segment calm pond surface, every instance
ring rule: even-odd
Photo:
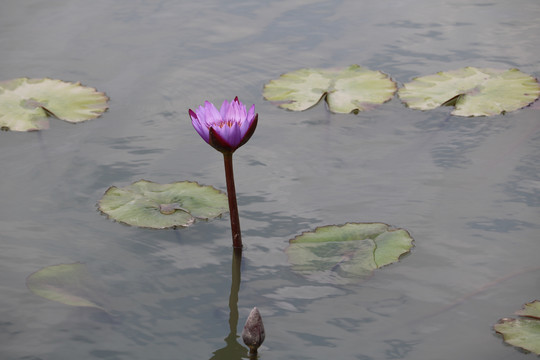
[[[267,336],[259,355],[262,360],[293,359],[531,359],[536,357],[504,344],[491,328],[500,318],[510,316],[526,302],[540,298],[540,111],[530,108],[491,118],[450,117],[448,109],[423,112],[408,109],[396,98],[372,111],[349,116],[331,114],[321,105],[299,114],[282,110],[262,98],[262,86],[282,73],[305,67],[331,67],[358,64],[390,74],[400,85],[417,76],[468,66],[518,69],[540,77],[540,4],[538,0],[490,1],[455,0],[231,1],[133,1],[31,0],[0,3],[0,61],[3,80],[26,76],[78,81],[108,93],[111,109],[100,118],[76,126],[51,119],[51,129],[37,133],[0,132],[0,359],[95,359],[236,359],[247,356],[231,335],[228,347],[232,251],[228,216],[185,229],[156,231],[117,224],[97,212],[96,203],[110,185],[124,186],[141,179],[164,183],[189,180],[226,190],[221,156],[196,135],[186,111],[208,100],[218,103],[236,96],[259,112],[259,126],[251,141],[235,153],[236,184],[245,247],[238,303],[238,335],[251,308],[256,305],[263,315]],[[398,263],[376,271],[371,279],[348,286],[314,283],[292,272],[284,251],[292,237],[322,225],[379,221],[409,230],[415,240],[415,249]],[[100,287],[97,298],[113,315],[90,309],[75,308],[38,297],[26,289],[25,277],[45,266],[83,261]]]

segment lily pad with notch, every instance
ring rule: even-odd
[[[62,264],[45,267],[35,272],[28,276],[26,282],[28,289],[38,296],[57,302],[71,306],[95,308],[107,312],[105,308],[100,305],[97,299],[100,295],[95,282],[90,275],[85,264],[81,263],[74,263],[70,264]]]
[[[79,82],[75,83],[46,78],[40,79],[18,78],[0,82],[0,126],[1,130],[24,131],[35,131],[49,128],[49,122],[48,117],[52,116],[71,123],[76,123],[96,118],[108,109],[108,98],[105,94],[90,87],[82,86]]]
[[[479,116],[492,116],[517,110],[534,102],[540,95],[540,85],[535,78],[516,69],[507,70],[469,67],[415,78],[410,82],[405,84],[398,92],[400,99],[410,108],[420,110],[430,110],[442,106],[453,106],[452,115],[468,117]]]
[[[109,188],[99,202],[99,210],[118,222],[134,226],[158,229],[185,227],[189,226],[197,219],[207,220],[219,216],[228,210],[228,203],[226,194],[210,186],[204,186],[194,182],[186,181],[167,184],[160,184],[145,180],[140,180],[122,188],[113,186]]]
[[[374,270],[398,261],[400,257],[409,252],[413,245],[413,239],[406,230],[395,228],[383,223],[347,223],[343,225],[334,225],[319,227],[312,231],[304,233],[290,240],[286,253],[294,271],[314,281],[324,283],[345,284],[356,283],[372,275]]]
[[[503,336],[504,341],[507,343],[534,353],[540,356],[540,301],[536,300],[535,301],[525,304],[523,308],[514,314],[521,316],[518,318],[506,318],[500,319],[498,323],[494,326],[495,331]]]
[[[378,105],[390,100],[394,95],[397,89],[396,83],[387,75],[379,71],[373,71],[358,65],[352,65],[346,68],[329,69],[307,68],[294,71],[284,74],[279,78],[271,81],[264,86],[263,95],[265,99],[277,103],[282,108],[295,111],[303,111],[316,105],[324,97],[329,110],[335,113],[357,113],[361,111],[369,110]]]

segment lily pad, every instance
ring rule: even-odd
[[[167,184],[160,184],[144,180],[139,180],[126,187],[120,188],[113,186],[109,188],[99,202],[99,209],[113,219],[126,224],[141,227],[160,229],[180,227],[186,227],[190,225],[197,219],[208,219],[217,217],[228,210],[228,202],[226,194],[210,186],[202,186],[195,182],[184,181]]]
[[[540,301],[536,300],[532,302],[525,304],[522,310],[517,311],[516,314],[522,316],[519,318],[502,318],[494,327],[495,331],[503,336],[504,341],[512,345],[540,355]]]
[[[503,70],[499,69],[481,69],[473,67],[467,67],[459,69],[416,78],[406,84],[398,91],[398,95],[405,104],[412,109],[425,110],[435,109],[440,106],[454,106],[453,115],[470,117],[475,116],[491,116],[516,110],[524,107],[534,102],[540,95],[540,85],[535,78],[516,69]]]
[[[107,102],[109,97],[93,88],[82,86],[79,82],[73,83],[45,78],[41,79],[18,78],[12,80],[0,82],[0,126],[2,130],[25,131],[46,130],[49,126],[48,116],[52,116],[68,122],[75,123],[97,118],[108,108]]]
[[[292,239],[286,251],[293,270],[312,280],[325,283],[335,283],[342,284],[353,283],[370,276],[374,270],[398,261],[403,254],[408,253],[413,246],[413,239],[406,230],[391,228],[388,224],[378,223],[349,223],[339,226],[335,225],[320,227],[310,232],[306,232]]]
[[[356,113],[370,109],[391,99],[396,91],[397,86],[387,75],[379,71],[373,71],[358,65],[352,65],[343,69],[324,69],[310,68],[298,70],[284,74],[279,78],[271,81],[264,86],[263,94],[266,100],[277,102],[281,108],[296,111],[302,111],[314,106],[325,96],[329,110],[335,113]]]
[[[526,317],[528,317],[540,320],[540,301],[536,300],[530,303],[526,303],[522,309],[517,311],[515,314]]]
[[[28,288],[35,294],[41,297],[68,305],[72,306],[96,308],[105,311],[105,309],[89,298],[97,296],[93,289],[94,286],[91,278],[87,271],[86,265],[81,263],[74,263],[72,264],[62,264],[46,267],[28,276],[26,283]]]

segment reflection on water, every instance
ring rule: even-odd
[[[229,318],[229,335],[225,338],[226,346],[214,352],[210,360],[230,360],[250,358],[247,354],[248,350],[244,345],[239,344],[238,340],[237,329],[239,316],[238,309],[238,301],[241,279],[241,273],[242,249],[234,249],[232,260],[231,289],[229,299],[229,309],[230,313]]]

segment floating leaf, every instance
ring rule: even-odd
[[[522,309],[517,311],[515,314],[526,317],[528,317],[540,320],[540,301],[536,300],[530,303],[526,303]]]
[[[105,309],[90,299],[94,295],[92,279],[88,273],[85,265],[81,263],[74,263],[72,264],[63,264],[46,267],[28,276],[26,283],[28,288],[35,294],[41,297],[68,305],[82,307],[91,307],[106,311]]]
[[[286,251],[289,261],[293,265],[293,270],[313,280],[321,282],[329,282],[343,284],[354,282],[371,275],[373,270],[395,262],[404,254],[410,251],[413,245],[413,240],[407,231],[400,229],[393,229],[389,225],[381,223],[349,223],[339,226],[328,226],[320,227],[312,232],[306,232],[290,240],[290,244]]]
[[[93,88],[82,86],[79,82],[75,83],[67,82],[45,78],[39,79],[18,78],[12,80],[0,82],[0,126],[3,130],[24,131],[29,131],[47,129],[49,125],[48,116],[53,116],[59,119],[74,123],[80,122],[98,117],[108,108],[106,95]]]
[[[460,69],[416,78],[402,87],[398,92],[399,97],[410,108],[421,110],[428,110],[443,106],[456,106],[451,114],[461,116],[491,116],[516,110],[531,104],[540,96],[540,85],[535,78],[516,69],[505,70],[495,69],[480,69],[473,67],[466,67]]]
[[[494,326],[495,331],[501,334],[505,342],[514,346],[519,347],[532,352],[540,356],[540,301],[536,300],[532,302],[525,304],[522,310],[517,311],[516,314],[522,316],[522,317],[516,319],[512,318],[506,318],[500,319],[498,323]]]
[[[195,182],[184,181],[167,184],[160,184],[144,180],[140,180],[124,188],[110,187],[99,202],[99,209],[113,219],[120,222],[134,226],[160,229],[189,226],[197,219],[209,219],[219,216],[228,210],[227,196],[222,192],[210,186],[202,186]]]
[[[264,86],[263,94],[266,100],[278,102],[280,107],[295,111],[303,111],[315,105],[325,96],[330,111],[337,113],[356,113],[372,108],[376,105],[384,103],[392,98],[397,88],[395,83],[384,73],[367,69],[358,65],[352,65],[344,69],[302,69],[284,74],[279,78],[271,81]]]

